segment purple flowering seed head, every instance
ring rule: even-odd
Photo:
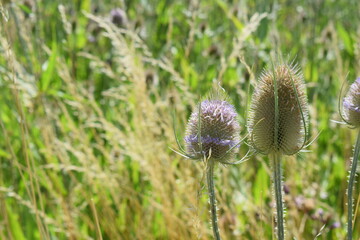
[[[267,154],[276,152],[287,155],[291,155],[299,151],[304,144],[308,115],[307,99],[303,77],[298,68],[294,65],[282,63],[275,65],[273,69],[269,69],[263,72],[255,89],[252,99],[248,123],[248,127],[252,144],[257,151]],[[276,120],[275,93],[276,89],[278,98],[277,118]],[[275,129],[277,133],[277,139],[275,136]]]
[[[340,228],[341,226],[340,222],[337,221],[335,222],[330,225],[330,229]]]
[[[360,78],[357,78],[355,82],[350,86],[349,90],[345,96],[343,100],[343,116],[346,121],[346,122],[355,127],[359,127],[360,125]]]
[[[127,23],[127,16],[125,11],[120,8],[114,8],[116,9],[112,9],[110,13],[111,22],[120,27],[126,27]]]
[[[220,161],[225,161],[233,157],[238,150],[240,127],[238,123],[236,110],[231,104],[224,100],[216,99],[209,99],[201,102],[197,108],[192,113],[189,119],[186,131],[185,141],[187,153],[195,158],[200,159],[204,157],[210,157]]]

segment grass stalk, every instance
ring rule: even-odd
[[[352,160],[350,173],[349,178],[347,193],[348,197],[347,203],[348,207],[347,229],[347,240],[352,240],[353,224],[353,192],[356,175],[357,164],[360,151],[360,130],[359,130],[356,143],[355,146],[353,159]]]
[[[214,159],[210,158],[208,161],[206,172],[207,178],[207,182],[209,198],[210,209],[211,215],[211,219],[213,231],[214,239],[219,240],[221,239],[218,226],[217,212],[216,201],[214,185],[214,177],[213,179],[214,171],[214,163],[215,165]]]
[[[285,236],[284,231],[285,233],[284,226],[284,210],[282,194],[282,173],[281,158],[281,154],[277,153],[272,154],[273,168],[273,178],[274,188],[276,203],[276,210],[277,238],[280,240],[284,240]]]

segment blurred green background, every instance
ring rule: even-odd
[[[173,0],[105,1],[76,0],[72,1],[32,0],[3,1],[0,6],[0,209],[0,239],[212,239],[204,177],[204,165],[184,159],[168,148],[176,146],[173,123],[176,123],[175,131],[182,140],[187,119],[199,98],[204,95],[219,81],[238,111],[242,128],[242,137],[246,136],[246,119],[250,98],[262,69],[270,63],[272,53],[279,53],[297,61],[303,72],[308,94],[310,113],[310,136],[314,137],[321,131],[320,135],[306,151],[295,156],[284,158],[284,174],[287,235],[288,239],[344,239],[346,234],[346,199],[347,177],[356,131],[330,120],[340,121],[338,103],[342,83],[354,81],[360,74],[360,4],[357,0],[259,1],[177,1]],[[220,231],[224,239],[273,239],[274,214],[268,158],[259,154],[242,164],[230,167],[217,166],[215,174]],[[360,239],[360,210],[356,210],[354,231],[354,239]],[[355,188],[355,209],[359,206],[360,183]],[[238,159],[247,153],[248,145],[242,144]]]

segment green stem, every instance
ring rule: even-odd
[[[214,172],[214,161],[211,157],[208,161],[207,170],[207,174],[206,172],[207,178],[208,191],[209,195],[210,205],[211,218],[213,231],[214,239],[219,240],[221,239],[218,226],[217,219],[216,204],[216,200],[214,186],[213,174]]]
[[[359,130],[355,147],[354,151],[354,155],[352,160],[350,173],[348,187],[347,191],[348,199],[347,203],[348,205],[348,211],[347,230],[347,234],[348,232],[347,238],[348,240],[352,240],[352,234],[353,228],[352,224],[353,212],[353,194],[354,184],[356,176],[357,164],[360,151],[360,130]]]
[[[276,208],[277,216],[276,214],[277,230],[277,236],[279,240],[284,240],[284,209],[282,195],[282,172],[281,159],[281,155],[276,153],[274,154],[273,155],[273,178],[275,195],[276,203]]]

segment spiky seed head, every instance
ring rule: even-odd
[[[195,158],[200,159],[204,157],[210,157],[218,161],[224,162],[232,158],[237,151],[239,142],[240,127],[238,122],[236,110],[233,105],[232,105],[224,99],[218,98],[211,98],[202,101],[192,113],[188,121],[185,139],[187,154]]]
[[[307,99],[303,77],[299,69],[296,65],[285,63],[276,63],[272,68],[264,71],[261,75],[253,95],[250,110],[248,125],[251,140],[255,149],[265,154],[274,153],[279,153],[287,155],[291,155],[299,151],[304,144],[305,139],[308,115],[308,110]],[[278,99],[278,107],[276,110],[275,98],[277,92]]]
[[[343,116],[346,122],[351,125],[355,127],[359,127],[360,125],[360,78],[357,78],[355,82],[350,86],[349,90],[343,100]]]

